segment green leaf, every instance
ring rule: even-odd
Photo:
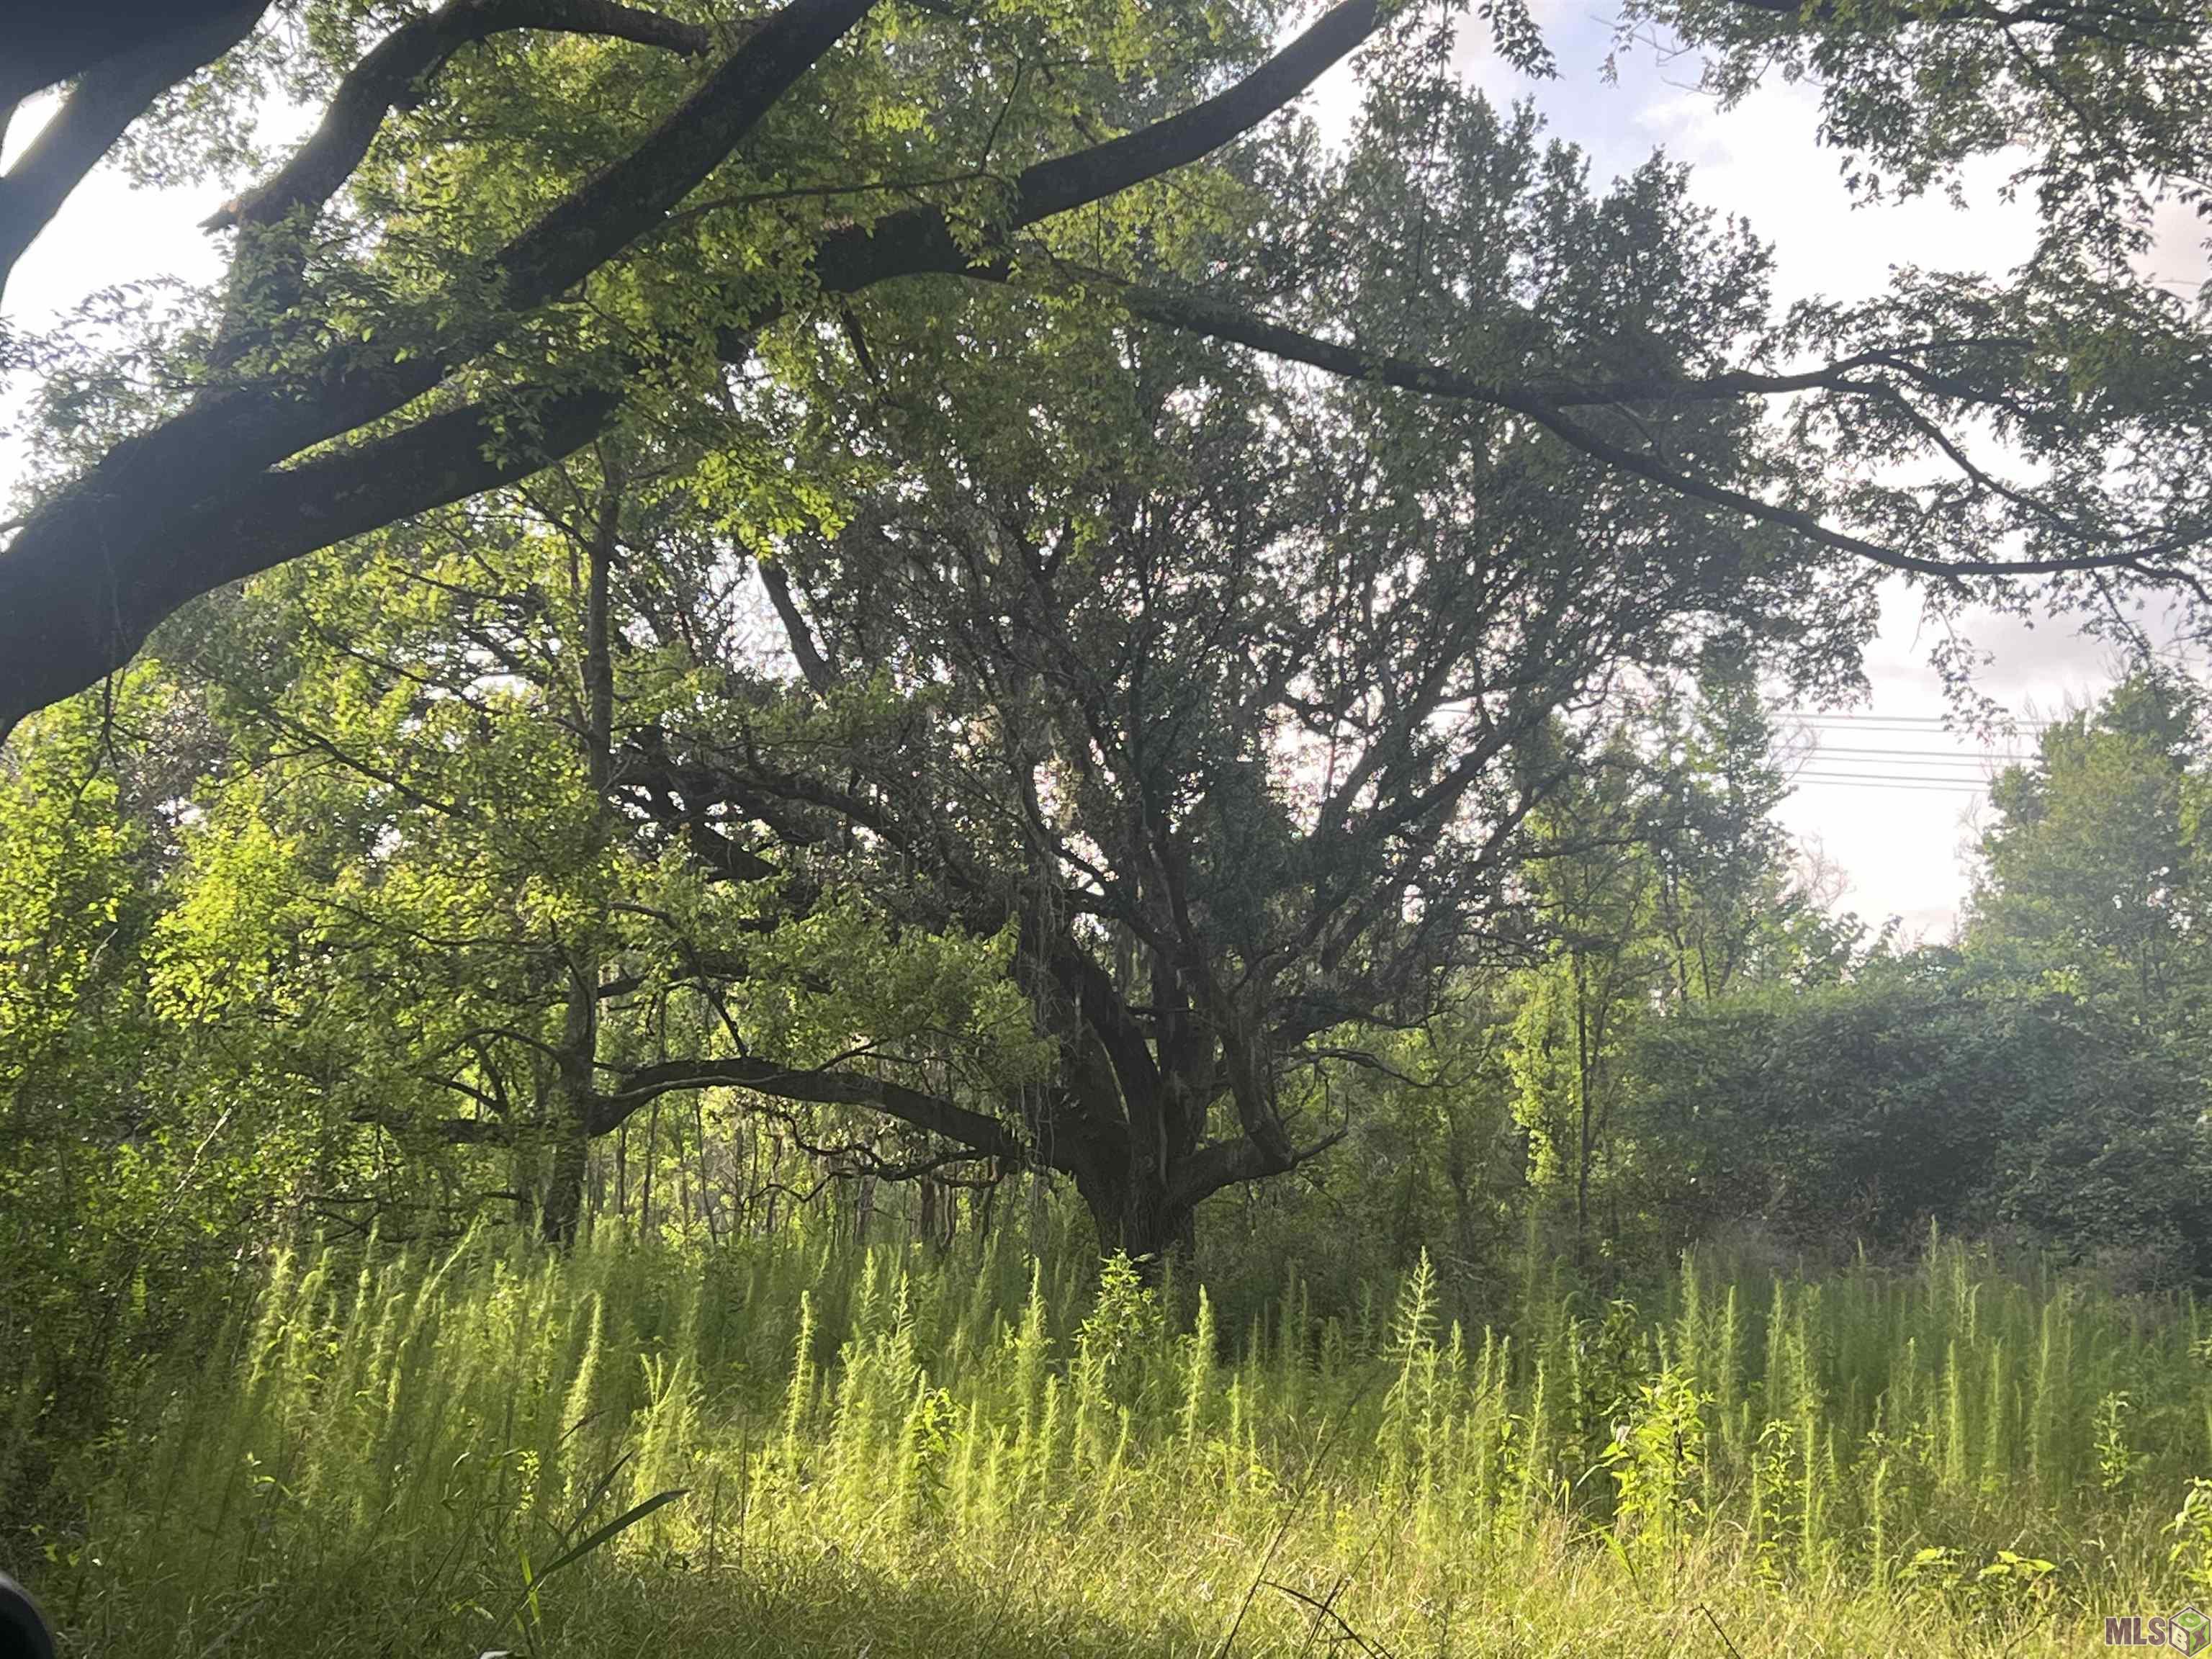
[[[660,1492],[638,1504],[599,1528],[550,1563],[532,1582],[533,1589],[564,1568],[592,1553],[667,1504],[689,1495],[689,1488],[678,1488]]]

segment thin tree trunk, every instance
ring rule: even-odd
[[[1577,1051],[1577,1075],[1578,1117],[1576,1218],[1576,1249],[1578,1263],[1587,1254],[1587,1228],[1590,1167],[1593,1156],[1589,1042],[1589,1038],[1586,975],[1578,958],[1573,970]]]
[[[541,1218],[541,1229],[548,1241],[564,1245],[573,1241],[577,1231],[584,1185],[588,1171],[588,1115],[597,1036],[597,964],[571,961],[551,1128],[554,1138],[552,1162]]]
[[[704,1122],[702,1097],[695,1092],[693,1098],[695,1127],[697,1141],[699,1191],[702,1216],[712,1244],[720,1243],[709,1167],[707,1132]]]
[[[540,1223],[546,1238],[564,1245],[575,1237],[589,1162],[589,1120],[596,1083],[600,964],[598,940],[580,941],[571,950],[554,1109],[550,1127],[555,1146]],[[607,834],[606,798],[612,771],[613,684],[609,615],[611,574],[618,535],[620,486],[602,451],[603,482],[598,524],[586,553],[582,684],[584,757],[592,809],[587,833],[595,847]]]

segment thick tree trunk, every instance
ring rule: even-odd
[[[1147,1279],[1157,1277],[1171,1262],[1188,1266],[1195,1250],[1194,1208],[1171,1198],[1164,1173],[1142,1170],[1078,1176],[1077,1184],[1094,1221],[1102,1257],[1121,1252],[1138,1263]]]
[[[544,1200],[540,1212],[540,1231],[548,1242],[564,1247],[574,1241],[580,1224],[582,1197],[588,1170],[588,1139],[580,1122],[570,1118],[558,1124]]]

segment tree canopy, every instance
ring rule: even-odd
[[[255,97],[276,90],[324,104],[315,131],[210,219],[231,247],[223,288],[106,352],[73,337],[9,345],[46,368],[62,437],[0,560],[0,719],[7,723],[119,667],[179,605],[246,574],[523,478],[629,422],[711,423],[747,375],[791,376],[841,339],[844,315],[939,305],[946,278],[1030,304],[1077,295],[1165,326],[1404,392],[1414,409],[1464,405],[1815,564],[1836,554],[1921,579],[1934,603],[2097,604],[2146,586],[2194,600],[2203,520],[2203,362],[2192,310],[2068,230],[2083,202],[2139,235],[2161,179],[2187,179],[2201,101],[2171,96],[2199,49],[2188,20],[1907,9],[1880,16],[1731,4],[1653,15],[1717,46],[1723,81],[1770,49],[1830,73],[1832,130],[1925,183],[2002,132],[2000,107],[2039,123],[2048,256],[2010,280],[1905,271],[1875,301],[1698,317],[1610,304],[1600,220],[1556,220],[1518,240],[1481,214],[1511,194],[1469,185],[1445,70],[1454,18],[1347,0],[1289,33],[1268,8],[1101,15],[804,0],[757,16],[714,7],[459,0],[428,10],[305,0],[224,9],[89,66],[0,185],[0,254],[11,263],[104,155],[169,178],[237,172]],[[1355,52],[1379,136],[1356,164],[1319,157],[1308,129],[1272,118]],[[1492,11],[1499,45],[1531,69],[1547,60],[1524,15]],[[792,457],[761,454],[743,487],[781,490]],[[1965,66],[1954,80],[1906,78],[1927,50]],[[1462,281],[1522,241],[1497,280]],[[2076,80],[2115,93],[2082,115]]]

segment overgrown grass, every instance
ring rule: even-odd
[[[174,1369],[128,1436],[87,1457],[82,1533],[48,1536],[33,1575],[80,1649],[123,1655],[630,1654],[1511,1654],[2075,1651],[2100,1640],[2105,1613],[2159,1613],[2212,1590],[2212,1322],[2191,1304],[2098,1298],[2036,1272],[2010,1276],[1948,1243],[1910,1275],[1863,1270],[1805,1285],[1692,1262],[1644,1305],[1589,1304],[1532,1268],[1510,1328],[1467,1332],[1439,1322],[1440,1288],[1426,1267],[1352,1316],[1320,1318],[1296,1281],[1250,1329],[1222,1331],[1203,1295],[1145,1290],[1122,1263],[1097,1280],[1074,1249],[1036,1264],[1010,1248],[946,1257],[793,1239],[693,1254],[599,1238],[562,1259],[487,1234],[435,1257],[318,1251],[287,1259],[190,1365]],[[658,1494],[684,1493],[555,1571],[562,1556]]]

